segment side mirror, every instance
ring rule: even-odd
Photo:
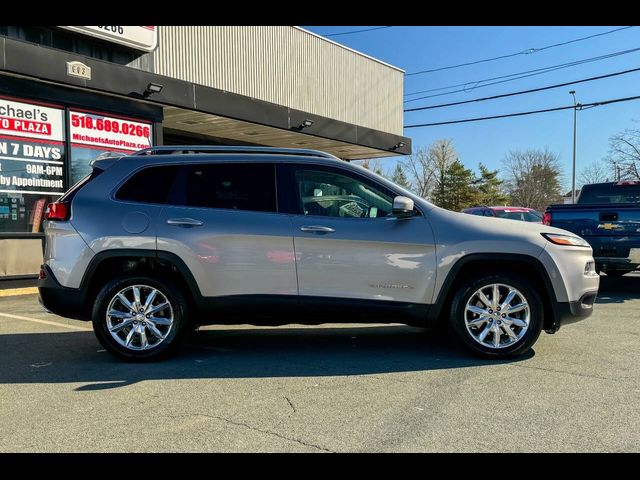
[[[393,201],[393,215],[397,217],[409,217],[414,215],[414,202],[412,199],[402,196],[396,196]]]

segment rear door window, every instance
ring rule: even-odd
[[[268,163],[220,163],[218,164],[196,164],[188,165],[185,176],[181,182],[182,186],[178,191],[171,195],[170,203],[176,205],[194,207],[237,210],[264,212],[277,212],[275,176],[275,165]]]

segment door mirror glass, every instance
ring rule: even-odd
[[[400,196],[396,196],[393,201],[393,215],[399,217],[406,217],[414,215],[414,201],[408,197]]]

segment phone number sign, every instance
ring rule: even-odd
[[[157,26],[59,26],[62,28],[86,35],[148,52],[155,50],[158,44],[158,39]]]
[[[100,114],[69,110],[70,124],[70,134],[72,145],[84,145],[103,148],[107,150],[114,150],[135,151],[152,146],[152,138],[153,132],[151,123],[112,117]]]

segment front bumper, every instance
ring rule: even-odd
[[[69,318],[84,320],[90,320],[90,312],[88,312],[85,304],[86,294],[82,289],[76,289],[64,287],[57,281],[52,271],[46,264],[41,267],[44,272],[44,278],[39,278],[38,282],[39,300],[40,304],[47,310],[54,314]]]
[[[554,333],[558,331],[561,326],[577,322],[588,318],[593,312],[593,307],[597,294],[597,290],[595,291],[586,292],[578,301],[562,302],[555,303],[554,311],[554,321],[550,327],[544,331],[548,333]]]

